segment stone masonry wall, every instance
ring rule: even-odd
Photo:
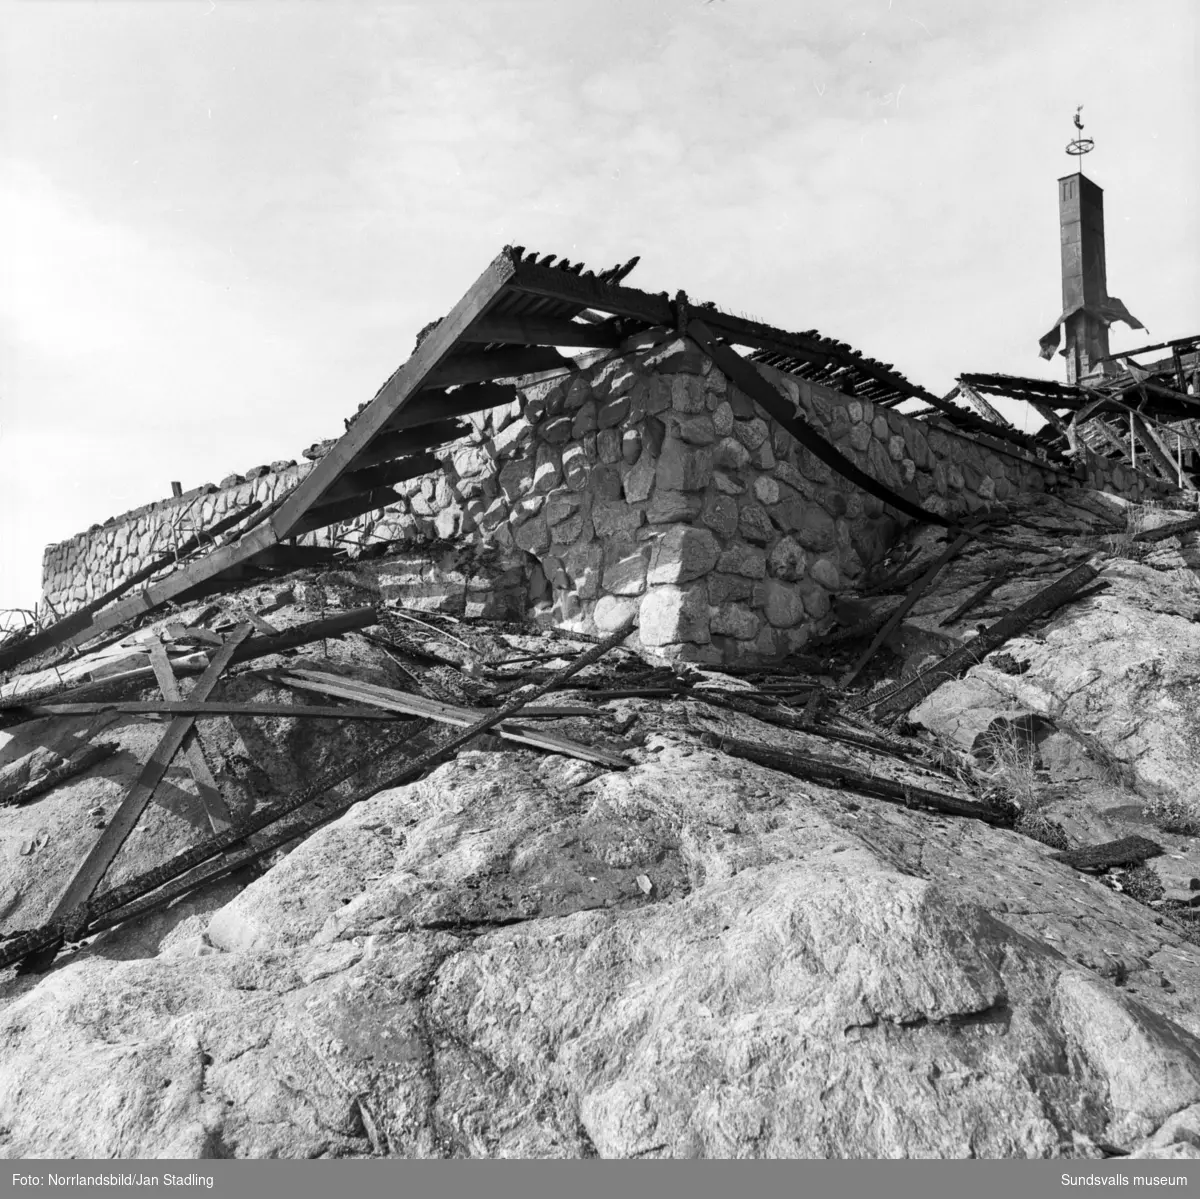
[[[532,389],[522,414],[484,445],[498,467],[499,493],[488,502],[489,488],[466,507],[464,516],[486,536],[524,549],[540,561],[553,590],[553,617],[560,624],[595,633],[607,632],[636,610],[643,643],[670,657],[706,663],[769,660],[802,645],[813,630],[828,624],[831,594],[847,588],[891,547],[899,526],[882,504],[833,474],[725,378],[693,343],[660,330],[628,340],[620,354],[578,374]],[[1044,489],[1054,474],[1045,463],[993,450],[957,434],[760,366],[825,437],[870,474],[947,516],[977,511],[1012,492]]]
[[[528,611],[578,630],[604,634],[636,610],[643,643],[666,656],[705,663],[766,661],[801,646],[813,631],[828,626],[831,594],[847,589],[892,546],[901,520],[818,461],[723,376],[695,344],[661,328],[628,339],[617,353],[566,376],[524,384],[515,402],[471,417],[472,433],[441,451],[442,472],[400,484],[395,504],[301,539],[308,544],[342,544],[351,550],[378,541],[420,545],[465,540],[494,550],[510,611],[517,574],[529,585]],[[922,421],[759,366],[810,423],[864,470],[933,511],[952,516],[975,512],[1018,491],[1041,490],[1063,479],[1049,465],[996,442],[966,436],[941,420]],[[192,532],[255,498],[268,502],[292,486],[312,465],[285,464],[131,513],[45,551],[45,595],[60,612],[72,610],[124,579]],[[1121,491],[1150,485],[1097,459],[1088,469],[1096,484]],[[424,586],[438,587],[436,567],[412,566]],[[487,573],[474,572],[477,601],[489,585]]]

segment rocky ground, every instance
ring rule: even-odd
[[[553,699],[591,703],[601,714],[546,726],[624,753],[625,771],[485,738],[413,784],[383,790],[260,864],[63,952],[46,974],[0,973],[0,1156],[588,1156],[1015,1157],[1200,1156],[1200,942],[1192,904],[1200,885],[1200,534],[1140,545],[1118,530],[1130,516],[1114,500],[1080,492],[1011,505],[1005,548],[973,544],[942,573],[858,679],[860,689],[910,674],[1090,555],[1108,587],[1062,608],[914,708],[904,729],[925,747],[915,759],[877,753],[707,703],[704,694],[749,694],[770,680],[690,672],[684,696],[595,700],[582,688]],[[0,731],[0,786],[25,783],[44,757],[98,738],[118,743],[114,757],[30,803],[0,808],[0,925],[9,932],[38,925],[162,733],[163,726],[112,714],[30,721]],[[587,646],[424,614],[399,653],[354,633],[286,659],[407,691],[420,683],[450,702],[481,703],[506,672],[552,670]],[[369,750],[386,726],[354,722],[230,717],[203,722],[204,751],[238,816]],[[712,746],[732,737],[1023,811],[1018,830],[906,806],[757,766]],[[173,768],[112,870],[118,884],[208,833],[187,771]],[[788,668],[832,685],[868,642],[841,635],[899,602],[905,588],[842,598],[832,636]],[[1164,849],[1141,868],[1082,874],[1028,832],[1075,847],[1139,833]],[[331,604],[370,602],[371,573],[294,582],[292,602],[268,617],[281,628]],[[271,659],[240,669],[220,697],[316,703],[262,677]],[[908,533],[906,572],[939,554],[946,542],[928,528]],[[642,663],[620,650],[578,680],[634,678]],[[992,574],[1004,581],[962,621],[939,623]],[[226,616],[265,597],[253,587],[219,598]],[[563,654],[562,660],[496,668],[504,654]],[[1183,514],[1136,510],[1148,527]]]

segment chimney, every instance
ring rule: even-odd
[[[1094,371],[1111,365],[1099,365],[1109,354],[1108,327],[1099,314],[1105,309],[1108,299],[1106,273],[1103,210],[1103,190],[1080,171],[1058,179],[1060,217],[1063,313],[1072,313],[1063,321],[1068,382],[1075,383]]]

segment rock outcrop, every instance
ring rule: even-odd
[[[1163,804],[1196,812],[1196,552],[1191,540],[1106,557],[1106,591],[1076,602],[938,691],[909,715],[959,761],[985,773],[997,726],[1031,728],[1034,782],[1055,794],[1043,807],[1075,844],[1141,832],[1165,849],[1144,868],[1174,907],[1055,860],[1051,847],[1021,832],[890,803],[771,771],[709,747],[724,735],[944,789],[964,786],[927,761],[902,761],[689,698],[610,699],[587,727],[631,730],[624,772],[486,742],[409,786],[383,790],[266,863],[63,954],[49,974],[0,978],[0,1157],[278,1156],[1161,1157],[1200,1157],[1200,938],[1185,918],[1200,855],[1190,831],[1150,823]],[[122,749],[102,767],[29,805],[0,810],[4,927],[25,928],[46,917],[67,869],[95,835],[81,814],[119,798],[154,742],[153,727],[108,715],[30,722],[0,736],[0,771],[39,752],[65,754],[100,731]],[[334,763],[368,751],[371,735],[348,721],[218,719],[205,726],[205,745],[238,813],[288,793]],[[998,562],[986,545],[964,553],[899,628],[885,666],[911,668],[962,636],[941,622]],[[117,882],[197,839],[202,816],[178,771],[112,873]],[[353,634],[312,664],[394,687],[425,669]],[[1063,567],[1064,552],[1036,533],[988,602],[1011,608]],[[249,673],[226,693],[246,701],[283,696]],[[709,564],[704,538],[679,546],[680,560]],[[736,691],[750,684],[714,673],[695,685]],[[873,612],[870,596],[839,608],[856,622]],[[414,627],[437,634],[431,610]],[[492,686],[458,673],[459,688]],[[429,661],[451,660],[431,640]],[[36,853],[18,852],[39,828]]]

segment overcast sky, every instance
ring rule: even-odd
[[[449,310],[506,242],[604,267],[642,255],[629,283],[650,291],[677,290],[791,330],[818,327],[942,394],[967,369],[1063,378],[1063,359],[1039,360],[1036,343],[1061,310],[1055,178],[1074,168],[1064,153],[1076,104],[1097,144],[1086,171],[1105,188],[1109,287],[1148,327],[1151,337],[1114,326],[1114,350],[1198,331],[1197,12],[1195,0],[1002,0],[535,0],[401,3],[29,1],[0,7],[0,608],[31,605],[39,594],[42,547],[137,505],[279,458],[332,434],[409,354],[418,328]]]

